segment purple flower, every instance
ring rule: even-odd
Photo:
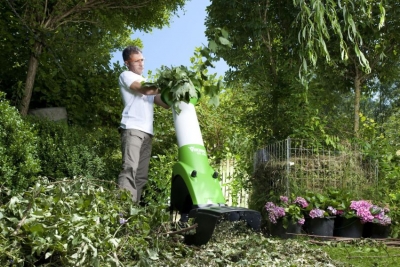
[[[301,225],[303,225],[305,223],[305,219],[304,218],[300,218],[302,219],[299,219],[297,223]]]
[[[274,208],[275,206],[276,205],[272,202],[267,202],[265,206],[265,209],[268,211]]]
[[[350,208],[356,212],[356,216],[359,217],[362,223],[371,222],[373,221],[374,217],[371,213],[371,209],[373,206],[369,201],[361,200],[357,201],[351,201]]]
[[[391,218],[386,215],[385,214],[382,218],[378,219],[378,222],[376,222],[382,225],[390,225],[391,223]]]
[[[309,214],[310,217],[313,218],[323,218],[324,216],[324,211],[320,209],[316,208],[314,209],[312,209]]]
[[[280,200],[284,203],[287,204],[288,202],[288,197],[286,196],[280,196]]]
[[[275,224],[276,222],[277,224],[277,219],[278,219],[285,216],[285,212],[284,208],[277,206],[273,203],[271,202],[267,202],[265,206],[265,208],[268,213],[268,217],[271,222]]]
[[[373,222],[376,223],[383,225],[387,225],[391,224],[391,220],[386,213],[390,212],[388,208],[381,208],[377,206],[373,205],[370,210],[373,217],[374,217]]]
[[[344,211],[342,210],[337,210],[336,214],[339,215],[343,215],[344,213]]]
[[[129,221],[123,218],[121,218],[120,217],[119,222],[121,225],[127,223],[125,222]]]
[[[328,208],[327,209],[329,214],[332,215],[337,215],[338,211],[334,208],[332,206],[328,206]]]
[[[304,198],[300,197],[297,197],[295,201],[293,202],[299,205],[300,207],[305,208],[309,205],[308,204],[307,202]]]

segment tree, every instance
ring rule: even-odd
[[[252,127],[254,132],[258,134],[257,143],[262,144],[274,139],[280,140],[292,134],[294,129],[302,125],[314,114],[314,110],[329,101],[318,96],[329,95],[331,101],[338,97],[332,97],[336,92],[327,91],[323,88],[315,88],[306,92],[297,78],[300,64],[297,54],[299,50],[298,37],[299,25],[293,24],[298,10],[292,6],[292,1],[243,1],[239,2],[223,1],[214,1],[208,8],[208,16],[206,22],[208,37],[211,29],[224,25],[229,33],[229,39],[233,45],[232,49],[221,49],[216,54],[223,58],[231,68],[226,78],[230,83],[231,87],[244,93],[253,102],[252,106],[253,114],[247,113],[247,118],[242,121],[248,127]],[[311,103],[309,99],[317,99]]]
[[[185,0],[176,0],[172,1],[162,0],[157,0],[144,2],[139,0],[116,0],[112,1],[90,0],[54,0],[50,1],[32,0],[5,0],[0,5],[3,20],[2,24],[12,32],[5,31],[5,41],[24,40],[23,44],[28,51],[17,45],[18,49],[30,57],[27,62],[18,58],[19,62],[12,62],[18,64],[27,65],[27,72],[22,100],[19,104],[20,111],[23,116],[27,114],[41,57],[44,51],[50,51],[56,43],[64,43],[72,40],[67,38],[66,31],[79,31],[88,38],[100,32],[103,36],[108,35],[117,36],[123,33],[127,28],[148,31],[155,27],[159,28],[167,24],[171,13],[183,6]]]
[[[241,77],[242,81],[269,91],[272,97],[270,113],[280,116],[289,114],[277,113],[282,107],[281,102],[292,102],[286,106],[293,108],[298,105],[300,109],[291,109],[300,115],[306,107],[311,116],[317,108],[322,110],[320,103],[310,103],[309,101],[322,93],[328,95],[323,102],[328,104],[333,99],[340,101],[340,97],[332,96],[347,91],[355,90],[354,111],[354,133],[358,128],[358,118],[361,89],[366,86],[368,81],[388,72],[399,60],[396,53],[398,40],[397,29],[398,21],[395,16],[398,5],[396,1],[372,1],[368,0],[358,1],[327,1],[315,0],[277,1],[267,0],[234,2],[223,0],[215,0],[208,8],[209,14],[206,22],[207,28],[226,26],[230,34],[229,38],[233,44],[233,49],[217,52],[232,68],[229,74],[230,80]],[[321,84],[328,85],[339,84],[340,88],[332,89],[328,87],[320,88]],[[302,91],[299,87],[299,80],[305,87]],[[324,56],[324,62],[317,59]],[[303,98],[295,97],[302,94]],[[295,79],[299,75],[300,80]]]
[[[354,113],[353,132],[358,135],[359,128],[359,118],[362,95],[369,96],[377,92],[376,87],[371,85],[377,81],[390,84],[398,79],[400,58],[397,52],[399,48],[398,41],[400,37],[397,29],[399,26],[400,21],[396,15],[398,11],[399,6],[396,1],[386,1],[385,4],[377,2],[372,2],[367,5],[369,9],[362,13],[364,7],[351,7],[352,17],[344,12],[336,23],[338,27],[346,29],[346,25],[345,20],[351,22],[352,31],[339,37],[331,34],[330,39],[326,41],[326,46],[329,51],[329,62],[315,65],[321,70],[317,71],[318,79],[322,79],[327,78],[331,80],[338,79],[344,80],[347,91],[354,91]],[[350,47],[354,41],[354,49],[348,49],[342,50],[339,44],[344,43],[346,47]],[[385,24],[383,24],[383,19],[382,10],[387,10],[385,17]],[[336,10],[337,14],[340,14],[340,10]],[[357,35],[356,39],[353,34]],[[342,57],[344,52],[345,58]]]

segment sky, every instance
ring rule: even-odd
[[[150,70],[154,73],[156,69],[164,65],[168,67],[183,65],[189,67],[192,65],[189,58],[193,56],[196,47],[207,46],[208,42],[204,32],[205,30],[206,7],[211,4],[209,0],[191,0],[185,3],[183,10],[178,11],[178,15],[171,18],[170,26],[162,29],[154,29],[152,33],[137,32],[132,35],[132,39],[140,38],[143,43],[143,54],[145,58],[145,66],[144,75]],[[227,64],[223,61],[214,63],[215,68],[210,68],[209,71],[210,74],[216,73],[222,76],[228,69]],[[120,65],[123,66],[122,55],[122,51],[113,54],[112,62],[119,61]]]

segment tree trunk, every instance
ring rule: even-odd
[[[42,44],[38,42],[35,42],[33,52],[32,52],[29,60],[24,94],[19,107],[20,113],[22,116],[26,116],[28,112],[34,85],[35,79],[37,73],[39,61],[39,56],[41,55],[42,49]]]
[[[354,81],[354,90],[355,94],[354,109],[354,132],[356,137],[358,137],[359,125],[359,118],[360,108],[361,88],[361,80],[360,73],[357,67],[356,68],[356,73]]]

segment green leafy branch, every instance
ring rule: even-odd
[[[203,47],[197,50],[198,57],[204,57],[204,61],[200,58],[196,63],[195,70],[190,70],[186,67],[184,65],[172,67],[161,66],[161,68],[157,70],[157,79],[153,82],[145,82],[141,85],[144,87],[153,87],[155,86],[161,89],[162,100],[174,108],[176,112],[179,112],[179,102],[182,101],[188,103],[193,99],[199,99],[202,92],[211,97],[211,102],[216,105],[218,104],[217,97],[222,84],[222,79],[215,79],[216,74],[208,75],[208,67],[213,67],[212,62],[218,59],[215,55],[215,52],[222,47],[231,47],[232,45],[228,39],[228,32],[221,28],[217,28],[213,31],[215,32],[214,39],[209,42],[208,47]]]

